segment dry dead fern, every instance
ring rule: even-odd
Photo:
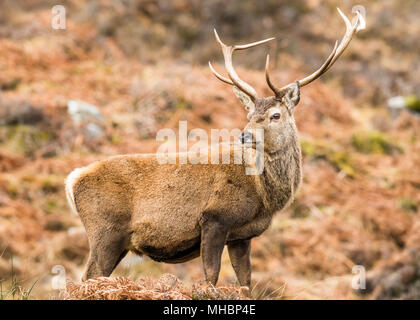
[[[194,284],[191,290],[186,289],[178,278],[170,274],[163,274],[158,281],[150,278],[142,278],[136,282],[124,277],[111,278],[105,277],[100,277],[79,283],[67,282],[67,289],[61,293],[61,298],[69,300],[204,300],[213,300],[217,299],[234,300],[239,300],[246,299],[243,288],[231,286],[216,287],[203,283]]]

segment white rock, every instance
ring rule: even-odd
[[[70,100],[67,102],[68,112],[72,117],[72,119],[75,124],[79,124],[88,119],[94,118],[95,119],[101,121],[103,121],[103,117],[101,113],[98,109],[98,108],[93,105],[90,104],[83,101],[75,100]]]
[[[95,139],[97,139],[103,137],[104,133],[104,131],[102,127],[94,123],[88,123],[86,126],[86,132],[88,136],[88,138]]]
[[[403,96],[397,96],[389,99],[388,100],[388,108],[392,118],[395,119],[396,119],[403,110],[404,108],[405,110],[405,101]]]
[[[142,264],[145,260],[145,258],[141,256],[130,253],[130,254],[125,257],[121,262],[121,265],[125,268],[130,268],[134,266]]]
[[[404,97],[400,96],[395,96],[397,97],[393,97],[388,100],[388,104],[389,108],[396,109],[401,109],[405,107],[405,102]]]

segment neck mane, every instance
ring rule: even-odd
[[[292,201],[300,184],[302,175],[301,170],[301,151],[298,138],[296,133],[284,147],[273,153],[265,153],[264,158],[264,171],[259,175],[255,176],[260,195],[262,198],[265,208],[272,213],[282,209],[289,205]]]

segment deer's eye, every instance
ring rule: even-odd
[[[280,119],[280,115],[281,117],[280,113],[276,113],[272,115],[271,118],[271,119],[275,119],[276,120]]]

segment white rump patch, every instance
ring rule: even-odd
[[[72,210],[76,215],[78,214],[75,203],[73,191],[73,187],[74,185],[85,171],[86,171],[87,167],[83,167],[85,168],[77,168],[70,173],[67,177],[65,181],[65,186],[66,196],[69,204]]]

